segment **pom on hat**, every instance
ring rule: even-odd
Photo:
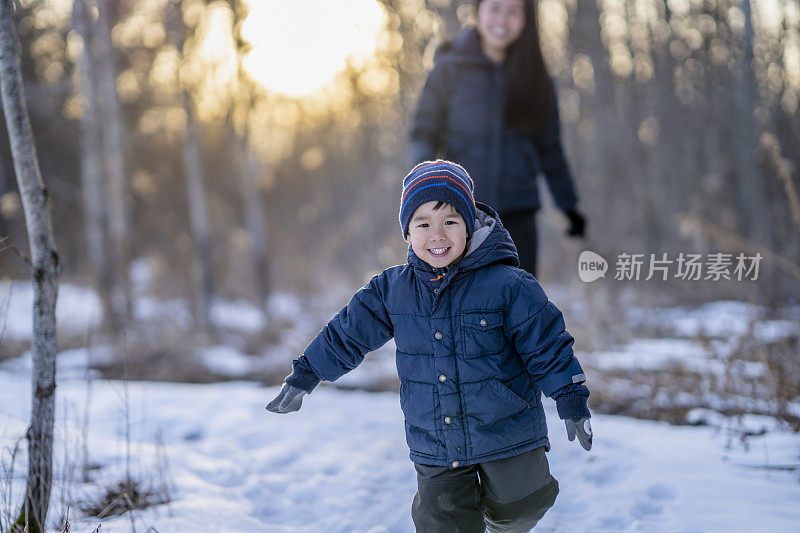
[[[468,238],[473,233],[476,214],[476,209],[473,194],[474,184],[466,170],[458,164],[443,160],[424,161],[416,165],[404,179],[399,217],[404,239],[407,235],[411,218],[416,209],[421,205],[430,201],[441,201],[453,206],[465,221]]]

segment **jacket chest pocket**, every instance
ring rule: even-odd
[[[504,349],[505,341],[503,330],[503,316],[501,311],[480,311],[460,314],[463,338],[463,353],[466,358],[477,357],[499,353]]]

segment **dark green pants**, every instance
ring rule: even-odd
[[[412,504],[412,516],[417,533],[482,533],[487,530],[497,532],[526,532],[533,528],[555,501],[558,491],[558,483],[550,474],[544,446],[513,457],[474,465],[455,468],[414,464],[417,472],[418,490]]]

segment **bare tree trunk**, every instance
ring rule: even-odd
[[[756,160],[757,126],[754,115],[757,104],[757,96],[755,92],[752,63],[754,58],[753,45],[753,28],[751,0],[741,0],[741,7],[744,14],[744,31],[741,62],[735,99],[736,111],[738,116],[735,157],[736,194],[735,196],[739,231],[743,232],[748,238],[768,247],[772,245],[768,229],[770,212],[765,197],[761,174]]]
[[[80,91],[85,102],[81,123],[82,142],[81,175],[84,221],[84,233],[90,262],[95,278],[95,285],[102,300],[105,319],[111,322],[117,317],[112,305],[112,280],[106,251],[105,218],[103,196],[102,169],[102,153],[95,88],[95,73],[91,53],[92,40],[90,23],[84,0],[76,0],[73,9],[73,24],[83,40],[83,50],[78,59],[77,77]],[[114,331],[121,330],[121,324],[109,323]]]
[[[112,323],[127,324],[132,316],[132,306],[129,274],[131,257],[130,204],[124,161],[124,131],[122,114],[116,88],[116,71],[110,32],[111,18],[109,12],[116,3],[110,0],[98,1],[99,17],[95,36],[98,56],[98,100],[104,125],[103,142],[104,157],[108,179],[108,221],[114,292],[112,300],[116,317]]]
[[[413,18],[409,18],[409,13],[402,10],[403,0],[379,0],[387,11],[397,16],[399,20],[397,31],[402,39],[402,52],[395,60],[395,67],[399,76],[399,88],[398,95],[399,111],[401,118],[400,126],[403,131],[408,131],[410,121],[418,99],[420,90],[425,81],[426,75],[422,59],[428,38],[433,36],[422,35],[415,26]],[[445,22],[447,26],[445,32],[450,33],[452,23]],[[401,165],[405,166],[407,162],[403,156]],[[456,34],[442,35],[451,39]],[[450,8],[453,12],[455,15],[455,8]]]
[[[3,105],[13,160],[28,230],[34,293],[32,353],[32,398],[31,423],[27,434],[29,459],[25,501],[19,517],[12,529],[18,528],[33,532],[43,531],[45,527],[52,482],[53,460],[53,435],[55,408],[55,361],[57,348],[55,312],[58,284],[59,259],[55,248],[48,204],[48,193],[42,181],[24,93],[14,8],[11,0],[0,0],[0,84]]]
[[[210,232],[198,137],[192,102],[188,94],[184,91],[184,104],[187,120],[183,151],[184,175],[186,182],[191,231],[194,243],[193,277],[196,289],[195,307],[195,318],[198,327],[202,332],[207,333],[210,325],[210,309],[214,291]]]
[[[648,28],[652,48],[653,74],[650,90],[650,96],[658,126],[657,135],[657,145],[653,151],[655,175],[661,185],[659,196],[664,203],[669,217],[668,224],[677,224],[677,214],[687,210],[694,186],[694,178],[685,170],[687,155],[681,150],[680,125],[681,108],[675,94],[674,72],[675,60],[668,48],[673,38],[670,33],[659,34]],[[658,17],[669,26],[671,19],[671,11],[667,2],[657,2]]]
[[[203,175],[200,143],[192,99],[185,87],[181,92],[182,103],[186,116],[186,124],[183,148],[183,171],[185,179],[190,223],[190,229],[194,245],[192,263],[192,285],[194,289],[194,301],[193,308],[196,327],[204,335],[209,334],[211,305],[215,293],[209,219]],[[183,55],[187,29],[183,21],[181,4],[177,1],[167,5],[167,28],[170,35],[169,39],[176,48],[179,54]]]
[[[270,292],[268,247],[263,197],[259,186],[260,162],[250,147],[248,111],[254,104],[253,90],[250,82],[244,72],[242,61],[246,44],[241,34],[241,21],[247,17],[249,8],[247,4],[235,1],[231,3],[231,10],[234,14],[234,24],[232,30],[236,40],[239,55],[237,72],[241,95],[231,109],[230,124],[239,163],[240,189],[244,211],[244,224],[250,238],[250,262],[259,306],[263,307]],[[248,108],[237,110],[236,105]]]
[[[259,305],[263,306],[269,293],[268,248],[266,230],[266,220],[261,192],[258,185],[259,163],[255,156],[250,149],[248,140],[249,136],[246,134],[239,137],[239,153],[241,181],[241,190],[245,214],[245,224],[251,239],[251,263],[253,267],[259,298]]]
[[[617,215],[626,211],[620,205],[621,197],[613,191],[625,185],[617,183],[612,187],[607,186],[610,180],[616,180],[613,167],[613,154],[616,148],[616,124],[618,120],[614,115],[613,80],[608,61],[608,53],[602,38],[600,22],[600,8],[595,0],[577,1],[573,17],[569,26],[568,43],[574,73],[579,60],[589,58],[592,68],[592,80],[587,84],[579,84],[573,73],[573,83],[581,99],[580,110],[581,122],[578,126],[578,136],[579,152],[584,154],[582,177],[587,189],[585,196],[594,198],[595,204],[605,206],[605,212],[618,214],[602,222],[611,235],[624,234],[629,222]],[[592,214],[593,208],[587,204],[586,209]]]

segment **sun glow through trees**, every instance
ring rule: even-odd
[[[321,88],[346,66],[348,59],[368,58],[377,47],[377,36],[386,20],[383,9],[376,0],[260,0],[250,2],[251,10],[242,27],[243,38],[253,47],[244,59],[244,66],[252,77],[268,89],[291,96],[303,96]]]

